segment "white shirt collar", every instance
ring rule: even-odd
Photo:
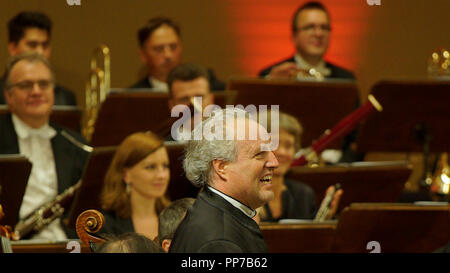
[[[250,218],[252,218],[256,215],[256,211],[252,209],[233,198],[223,193],[218,190],[213,188],[214,187],[207,186],[208,188],[209,189],[223,198],[227,201],[232,205],[240,210],[246,215]]]
[[[299,53],[296,53],[294,57],[296,63],[298,68],[308,70],[312,68],[313,68],[319,72],[325,77],[329,76],[331,74],[331,70],[325,66],[327,65],[323,59],[315,66],[313,66],[311,65],[303,59]]]
[[[167,93],[168,91],[168,84],[165,82],[159,80],[153,77],[149,77],[148,79],[152,86],[152,90],[153,90],[156,92],[162,92]]]
[[[56,134],[56,130],[49,126],[48,123],[37,129],[35,129],[29,126],[25,123],[18,117],[14,114],[12,114],[12,121],[18,137],[22,139],[25,139],[33,135],[37,135],[45,139],[49,139],[53,138]]]

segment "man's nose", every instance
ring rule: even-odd
[[[271,168],[277,168],[279,165],[279,163],[274,153],[273,152],[269,152],[269,158],[267,162],[266,167]]]
[[[172,49],[168,46],[164,47],[164,57],[170,59],[173,57],[173,53]]]

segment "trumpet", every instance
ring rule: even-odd
[[[95,48],[90,63],[90,71],[88,77],[88,82],[86,83],[85,96],[85,110],[83,120],[82,132],[84,137],[90,142],[94,129],[95,122],[97,118],[98,112],[101,104],[105,99],[110,89],[110,49],[105,45],[101,44],[99,47]],[[97,62],[100,58],[102,62],[102,67],[99,66]]]

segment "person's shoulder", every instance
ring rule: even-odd
[[[128,87],[130,88],[151,88],[153,87],[150,82],[149,83],[148,77],[145,77],[141,79],[132,85]]]
[[[331,73],[330,78],[353,79],[354,80],[355,78],[354,73],[351,71],[340,66],[339,66],[327,61],[326,64],[327,67],[331,69]]]
[[[54,91],[55,93],[55,105],[68,105],[75,106],[77,105],[75,93],[71,90],[67,88],[60,85],[55,85]]]
[[[72,139],[69,138],[73,138],[81,144],[87,144],[87,142],[85,138],[79,133],[70,129],[53,122],[50,122],[50,126],[57,131],[57,136],[55,137],[59,140],[63,140],[71,143],[74,144]],[[75,146],[79,146],[77,145],[75,144]]]
[[[269,74],[273,67],[274,67],[283,63],[288,62],[295,62],[295,60],[294,56],[291,56],[291,57],[284,59],[280,61],[274,63],[262,69],[258,74],[259,77],[264,77]]]

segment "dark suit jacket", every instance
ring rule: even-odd
[[[329,62],[326,62],[326,67],[330,69],[331,70],[331,74],[326,78],[336,78],[351,79],[355,79],[353,73],[345,69],[335,65]],[[294,62],[295,64],[295,59],[296,58],[293,57],[286,59],[272,65],[260,71],[258,75],[261,77],[264,77],[269,74],[273,67],[283,63],[286,62]]]
[[[61,131],[64,130],[75,138],[81,142],[85,142],[83,138],[78,134],[70,130],[61,127],[53,123],[49,125],[57,131],[57,135],[51,139],[51,143],[53,151],[56,169],[58,184],[58,194],[60,194],[66,189],[77,183],[82,176],[86,162],[87,162],[88,154],[61,135]],[[19,154],[19,149],[18,138],[13,125],[11,113],[0,117],[0,154]],[[77,238],[75,233],[65,230],[69,238]]]
[[[172,241],[169,252],[182,253],[264,253],[268,251],[267,246],[257,223],[224,199],[207,188],[205,188],[198,196],[196,201],[193,206],[189,209],[185,217],[179,226]]]
[[[267,217],[263,218],[261,216],[261,221],[266,221],[275,222],[281,219],[314,219],[317,209],[316,203],[315,196],[313,189],[307,185],[298,181],[291,180],[285,179],[284,183],[286,186],[286,190],[282,194],[282,213],[280,217],[276,219],[272,215],[269,208],[268,204],[265,204],[265,208],[267,213]]]
[[[61,86],[57,85],[55,85],[54,90],[54,104],[57,105],[71,105],[75,106],[77,105],[76,98],[73,92]],[[3,83],[0,79],[0,104],[6,104],[3,91]]]
[[[223,82],[217,79],[212,69],[208,69],[207,71],[208,73],[208,77],[211,91],[220,91],[225,90],[226,86],[227,85]],[[144,88],[148,89],[153,88],[152,84],[151,83],[148,79],[148,75],[146,77],[140,80],[136,83],[129,87],[130,88]]]

